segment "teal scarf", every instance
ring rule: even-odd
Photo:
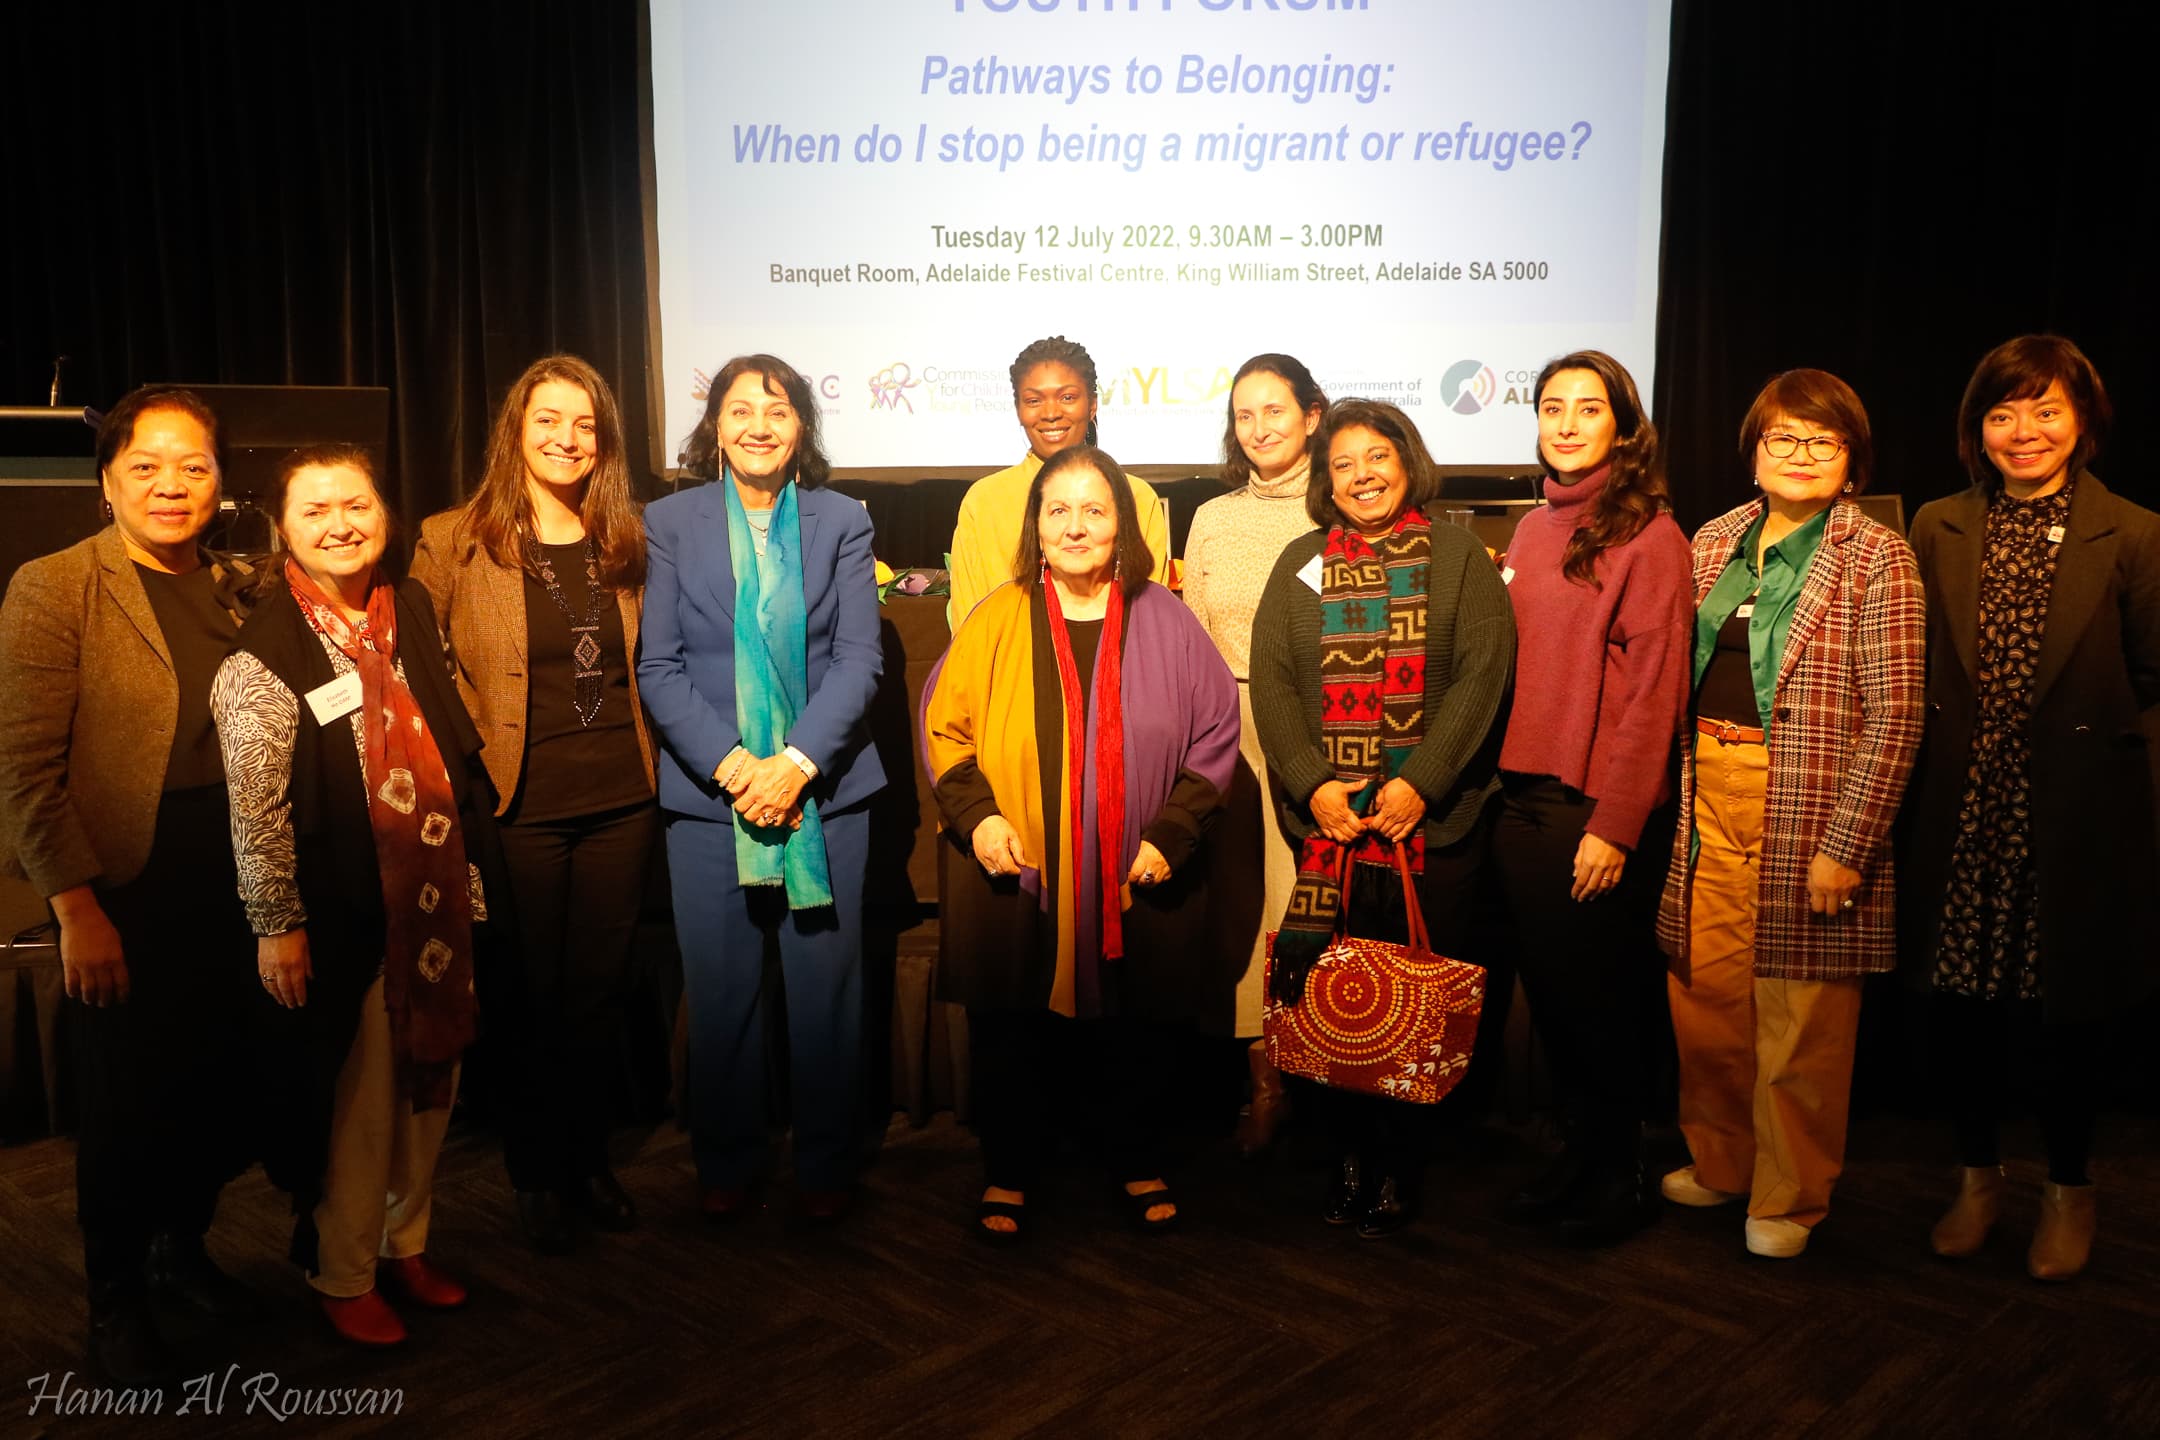
[[[755,758],[780,753],[795,719],[807,701],[807,624],[796,485],[785,483],[773,508],[765,555],[759,557],[735,482],[724,466],[720,481],[728,508],[729,553],[736,578],[733,643],[735,708],[742,746]],[[738,812],[734,825],[738,880],[744,887],[784,885],[791,910],[833,905],[826,849],[815,801],[804,798],[802,828],[757,826]]]

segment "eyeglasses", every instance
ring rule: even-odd
[[[1764,435],[1760,443],[1765,452],[1774,459],[1788,459],[1804,447],[1809,459],[1818,463],[1826,463],[1836,458],[1846,448],[1844,443],[1830,436],[1799,437],[1782,433]]]

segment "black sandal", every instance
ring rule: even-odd
[[[1018,1243],[1025,1237],[1028,1221],[1026,1204],[983,1199],[978,1202],[972,1227],[978,1239],[993,1245],[1010,1245]],[[984,1222],[994,1218],[1009,1219],[1015,1227],[1009,1231],[992,1228]]]
[[[1114,1194],[1123,1203],[1128,1222],[1142,1234],[1159,1234],[1175,1229],[1182,1215],[1181,1205],[1173,1189],[1166,1184],[1162,1189],[1146,1191],[1136,1194],[1128,1190],[1122,1182],[1114,1186]],[[1172,1213],[1163,1219],[1151,1219],[1147,1213],[1152,1209],[1166,1205],[1172,1207]]]

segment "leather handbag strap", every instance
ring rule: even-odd
[[[1409,864],[1407,849],[1400,840],[1393,844],[1393,857],[1401,883],[1405,906],[1409,946],[1416,952],[1434,953]],[[1340,896],[1336,932],[1338,938],[1349,938],[1350,888],[1356,865],[1353,845],[1340,845],[1338,861],[1338,888]]]

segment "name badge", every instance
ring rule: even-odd
[[[1750,600],[1739,605],[1734,613],[1736,617],[1744,619],[1751,618],[1756,608],[1754,600]]]
[[[2066,532],[2064,526],[2058,524],[2050,527],[2046,534],[2047,541],[2051,544],[2060,544],[2065,537]]]
[[[304,697],[319,725],[326,725],[355,711],[362,702],[362,688],[359,672],[354,670],[307,693]]]
[[[1315,594],[1323,593],[1323,575],[1324,571],[1323,560],[1320,555],[1315,555],[1296,574],[1298,579],[1307,585]]]
[[[1501,575],[1504,585],[1511,584],[1516,572],[1512,566],[1502,568]]]

